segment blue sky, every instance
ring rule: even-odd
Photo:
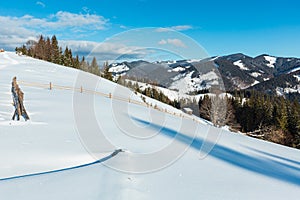
[[[0,1],[0,47],[11,49],[41,34],[50,36],[56,34],[62,45],[67,45],[76,51],[86,51],[98,42],[101,42],[114,35],[131,29],[147,27],[164,27],[171,28],[182,33],[198,42],[211,56],[218,55],[223,55],[240,52],[253,56],[265,53],[276,56],[287,56],[300,57],[300,1],[260,1],[256,0],[248,1],[215,1],[187,0],[183,1],[159,0],[78,0],[69,1],[63,0],[58,1],[48,0],[27,0],[25,1]],[[174,41],[178,38],[161,38],[165,41]],[[112,47],[111,51],[116,51],[116,47]]]

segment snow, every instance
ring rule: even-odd
[[[276,94],[279,96],[283,96],[284,94],[284,89],[279,87],[277,87],[276,90]]]
[[[109,72],[118,73],[123,73],[128,71],[129,69],[129,67],[124,64],[115,66],[109,68]]]
[[[260,83],[260,82],[256,80],[250,85],[253,86]]]
[[[294,76],[298,81],[299,83],[300,81],[300,75],[294,75]]]
[[[172,101],[177,100],[180,98],[187,98],[190,96],[188,95],[178,93],[180,92],[174,91],[166,88],[158,87],[154,87],[159,91],[160,91],[165,95]]]
[[[169,72],[179,72],[187,70],[183,67],[177,67],[175,68],[174,68],[170,70],[167,71]]]
[[[211,71],[205,74],[203,74],[199,77],[203,80],[215,80],[219,78],[217,74],[213,71]]]
[[[242,100],[241,104],[243,105],[247,102],[247,98],[242,98]]]
[[[145,99],[156,104],[161,108],[176,112],[176,115],[144,106],[139,94],[135,95],[132,91],[111,82],[83,72],[22,56],[10,52],[0,53],[0,123],[0,146],[0,195],[2,199],[47,200],[57,199],[88,200],[105,199],[233,199],[283,199],[287,197],[297,199],[300,194],[300,159],[298,150],[255,139],[210,126],[203,120],[187,115],[176,109],[151,99]],[[21,88],[25,94],[25,105],[31,118],[29,122],[10,120],[13,109],[11,104],[10,83],[13,76],[17,76]],[[56,85],[75,87],[82,85],[85,90],[82,92],[54,87],[52,91],[40,85],[29,85],[24,83],[36,83],[49,84],[49,81]],[[94,140],[93,134],[98,134],[92,120],[97,124],[105,137],[100,140]],[[113,97],[121,97],[125,100],[88,93],[87,90],[95,90],[99,93],[111,93]],[[111,153],[119,148],[128,149],[111,157]],[[4,181],[3,178],[19,176],[23,177]],[[128,103],[129,98],[141,104]],[[112,145],[105,145],[102,140],[109,141]],[[90,142],[103,145],[88,146]],[[94,163],[99,158],[103,158],[101,162]],[[146,155],[153,155],[150,160]],[[33,176],[24,176],[29,174],[37,174]],[[78,114],[77,105],[81,108]]]
[[[195,71],[193,71],[186,74],[180,74],[173,78],[173,82],[172,83],[169,87],[170,90],[175,90],[179,91],[179,95],[182,96],[183,96],[192,92],[197,91],[203,89],[210,88],[210,86],[215,85],[219,85],[218,76],[214,71],[207,72],[209,73],[202,74],[198,77],[191,78],[194,72]],[[203,82],[206,82],[206,86],[201,86],[202,81]]]
[[[185,99],[194,100],[194,98],[197,102],[203,96],[202,94],[198,95],[189,95],[184,93],[180,91],[174,91],[174,90],[162,87],[150,85],[150,84],[130,80],[133,84],[137,83],[139,86],[140,90],[144,90],[147,88],[154,88],[159,92],[161,92],[166,96],[172,101],[181,99]],[[147,101],[150,101],[150,99],[147,99]],[[213,94],[209,94],[207,95],[211,95]]]
[[[233,64],[237,66],[242,70],[250,70],[246,67],[245,67],[244,63],[242,63],[242,60],[237,60],[239,61],[235,61]]]
[[[292,73],[297,71],[300,70],[300,66],[298,67],[297,67],[289,71],[288,73]]]
[[[262,73],[254,72],[250,74],[252,75],[250,76],[256,77],[256,78],[262,75],[260,74]]]
[[[195,72],[190,72],[185,76],[184,74],[180,74],[173,78],[173,81],[169,89],[174,90],[178,89],[181,94],[186,94],[193,91],[197,90],[199,86],[200,82],[199,78],[192,78],[192,74]],[[195,87],[192,86],[194,85]],[[192,81],[193,79],[193,83]]]
[[[213,61],[214,61],[220,57],[218,56],[214,57],[210,60]]]
[[[279,87],[276,88],[276,94],[279,96],[284,96],[284,94],[293,93],[300,93],[300,86],[298,85],[297,85],[293,88],[288,88],[290,87],[285,88]]]
[[[299,92],[300,94],[300,91],[298,89],[290,88],[284,88],[284,93],[298,93]]]
[[[268,67],[272,68],[276,67],[274,65],[276,62],[277,58],[276,57],[268,56],[264,56],[264,59],[269,62],[267,65]]]
[[[201,61],[201,59],[191,59],[186,61],[189,63],[196,63]]]

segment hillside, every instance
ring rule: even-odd
[[[139,94],[109,81],[84,72],[8,52],[0,53],[0,156],[0,196],[5,199],[22,199],[26,200],[43,199],[140,199],[272,199],[297,199],[300,194],[300,159],[298,150],[255,139],[211,126],[204,120],[185,114],[174,108],[146,97],[147,106]],[[18,78],[19,84],[25,95],[24,103],[31,120],[11,121],[13,110],[11,92],[11,81],[14,76]]]
[[[163,86],[170,89],[174,89],[185,82],[188,88],[182,88],[182,93],[196,92],[204,89],[208,89],[216,85],[224,85],[226,90],[233,90],[254,89],[258,91],[274,94],[284,95],[288,97],[292,95],[300,99],[300,84],[299,80],[300,72],[300,58],[289,58],[277,57],[266,55],[261,55],[253,58],[243,54],[233,54],[231,55],[208,58],[201,60],[190,60],[168,61],[159,61],[151,63],[146,61],[140,61],[116,63],[110,64],[110,70],[115,77],[126,75],[141,78],[147,78],[152,81],[158,82]],[[149,69],[157,69],[152,71],[148,74]],[[214,67],[219,72],[212,71]],[[222,78],[222,81],[218,80],[218,76]]]

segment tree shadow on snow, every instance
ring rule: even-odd
[[[266,155],[271,156],[269,158],[265,156],[254,155],[250,155],[216,144],[208,144],[214,146],[210,152],[205,152],[210,156],[227,163],[240,168],[256,173],[272,178],[282,181],[294,184],[300,186],[300,162],[295,161],[278,156],[268,153],[257,150],[256,151]],[[190,145],[190,147],[199,151],[204,141],[202,139],[197,137],[195,138],[188,136],[171,129],[155,124],[145,121],[141,119],[132,117],[132,119],[136,121],[149,126],[149,127],[160,131],[160,133],[166,136],[171,138],[175,138],[180,142]],[[289,162],[292,164],[287,164],[284,160]],[[206,144],[211,142],[205,141]],[[278,158],[276,160],[273,158]],[[277,160],[279,159],[282,161]]]

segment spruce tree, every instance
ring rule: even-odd
[[[81,61],[80,64],[80,69],[84,71],[88,71],[88,64],[85,60],[85,57],[83,56]]]
[[[35,53],[35,58],[36,58],[40,59],[45,60],[45,49],[46,43],[43,36],[41,34],[38,41],[38,42],[35,47],[36,55]]]
[[[109,66],[107,60],[104,64],[103,75],[104,78],[109,80],[112,81],[113,79],[112,73],[109,71]]]
[[[55,35],[53,35],[51,39],[51,62],[58,64],[62,63],[61,62],[61,57],[60,48],[59,48],[57,39]]]
[[[64,52],[62,63],[64,65],[69,67],[73,67],[72,65],[73,61],[71,49],[70,51],[67,45],[66,48]]]
[[[299,102],[295,101],[294,101],[289,108],[288,113],[288,129],[290,133],[298,135],[300,134],[300,106]]]
[[[80,64],[79,57],[80,56],[76,55],[76,58],[73,59],[74,64],[73,65],[74,68],[79,69],[80,68]]]
[[[99,76],[100,75],[100,71],[97,61],[95,57],[94,56],[91,64],[91,73],[92,73]]]
[[[277,118],[278,126],[279,126],[281,130],[286,131],[288,128],[288,113],[287,104],[285,100],[283,99],[285,98],[281,98],[280,103],[280,112],[278,113],[279,115]]]
[[[45,44],[45,60],[49,62],[51,62],[51,42],[49,37],[47,37]]]

